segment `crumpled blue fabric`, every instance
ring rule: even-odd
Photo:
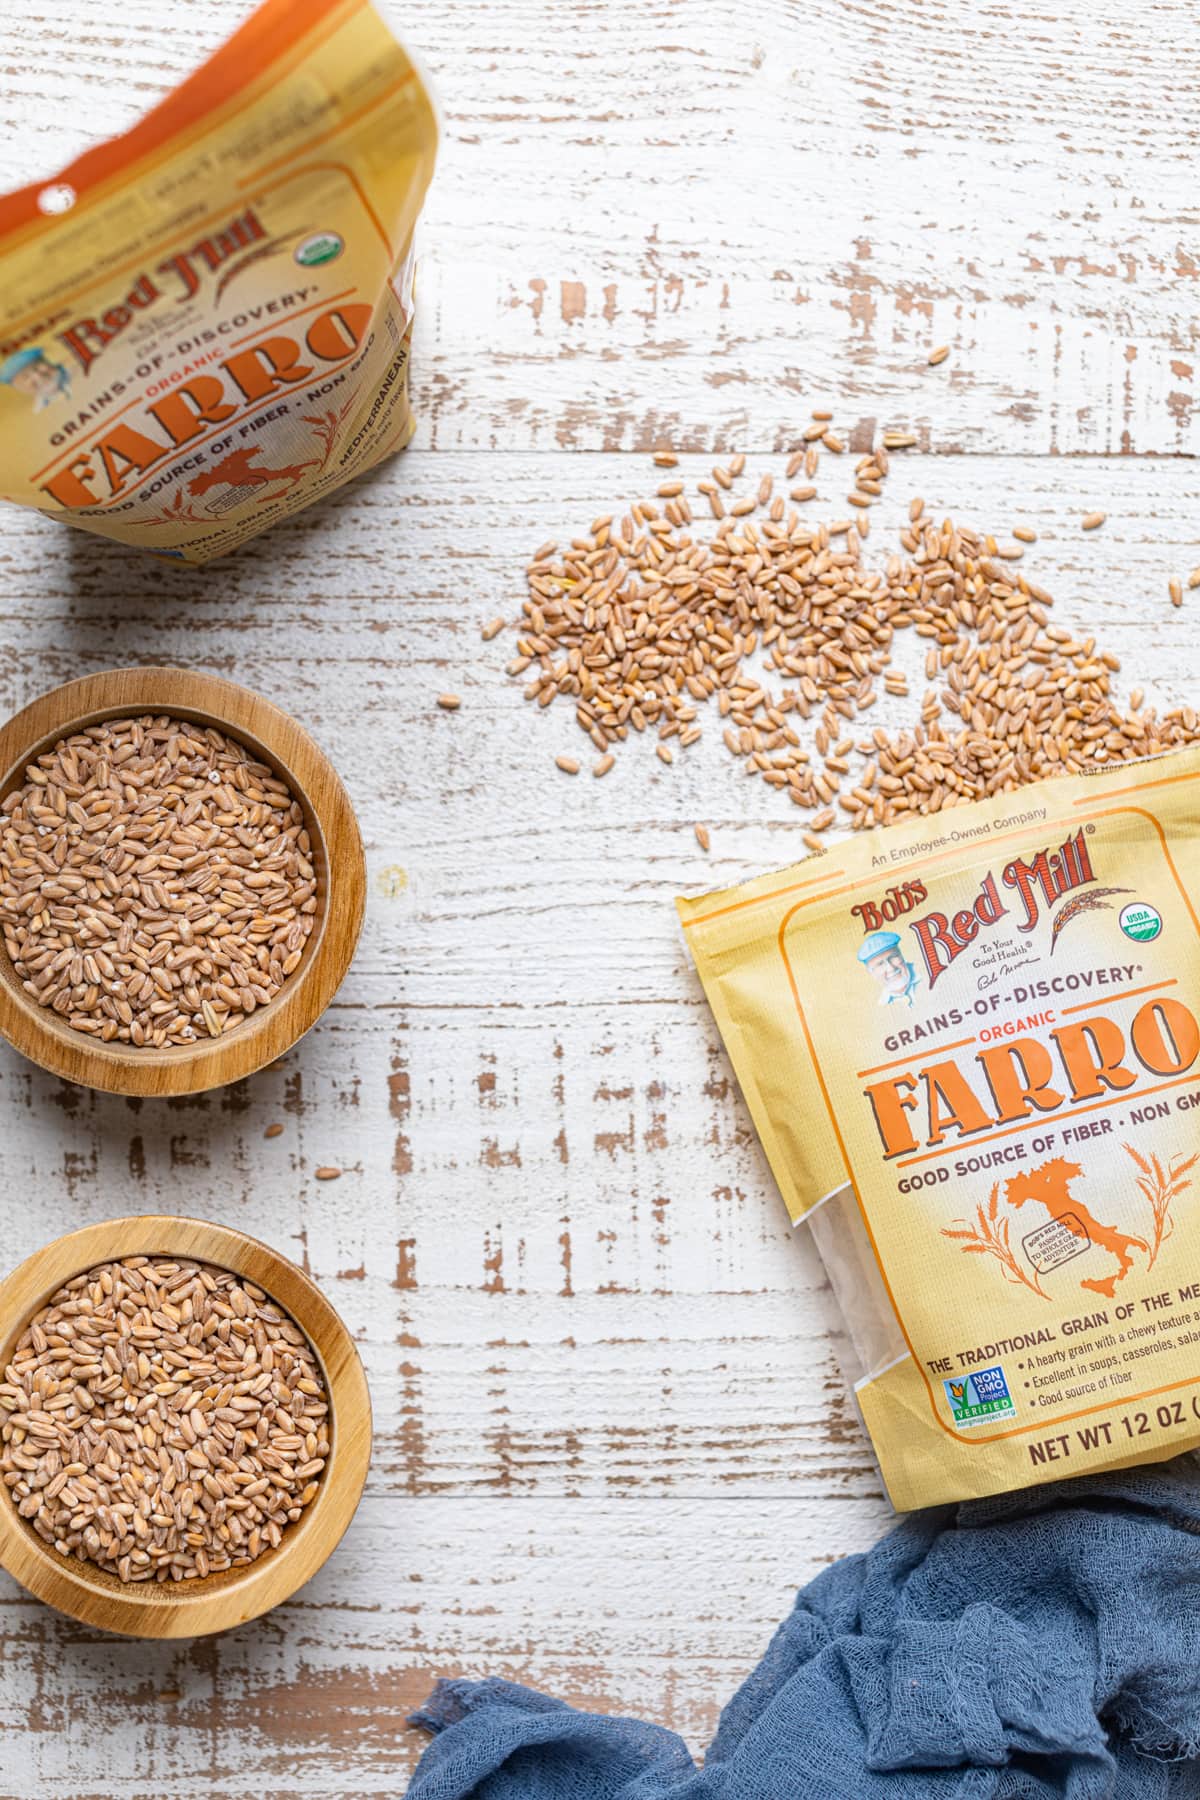
[[[1200,1464],[1192,1458],[908,1516],[872,1550],[837,1562],[804,1589],[759,1665],[726,1708],[701,1771],[678,1736],[650,1723],[588,1714],[502,1679],[442,1682],[414,1721],[436,1734],[411,1781],[407,1800],[1182,1800],[1200,1800]]]

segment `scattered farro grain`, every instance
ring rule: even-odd
[[[284,1131],[284,1124],[275,1122],[268,1125],[264,1132],[265,1139],[273,1139],[282,1135]]]
[[[481,628],[481,636],[484,641],[491,641],[504,628],[505,622],[504,617],[496,616]]]
[[[868,508],[872,502],[871,496],[866,493],[854,490],[847,497],[848,502],[857,507]]]
[[[1013,537],[1024,544],[1033,544],[1038,541],[1036,532],[1030,527],[1019,525],[1013,527],[1012,532]]]
[[[710,848],[710,835],[707,827],[703,824],[697,822],[694,826],[694,833],[698,844],[703,851],[708,852]]]
[[[1188,590],[1194,590],[1200,587],[1200,567],[1194,568],[1188,578],[1187,584]]]
[[[821,409],[814,409],[811,413],[811,418],[815,421],[825,423],[831,422],[833,415],[832,411]]]
[[[556,767],[563,772],[573,776],[578,774],[580,765],[576,759],[566,755],[558,755],[555,759]]]
[[[663,743],[659,743],[656,747],[656,751],[659,758],[663,763],[669,765],[673,763],[673,753],[669,746]]]
[[[1143,703],[1144,697],[1144,690],[1139,687],[1133,689],[1130,694],[1129,701],[1130,711],[1134,713],[1138,712]]]
[[[678,465],[678,457],[672,452],[668,450],[659,450],[654,453],[653,460],[656,466],[670,468]]]
[[[845,447],[842,440],[827,430],[823,440],[825,448],[834,454],[842,454]]]
[[[9,958],[28,995],[86,1036],[139,1047],[195,1043],[200,1036],[220,1037],[273,998],[300,962],[317,911],[316,877],[303,810],[282,781],[243,747],[216,730],[162,716],[104,720],[62,740],[26,768],[26,781],[0,805],[0,929]]]
[[[610,753],[606,753],[594,764],[592,772],[594,777],[600,778],[607,774],[614,765],[615,757]]]
[[[1172,605],[1177,608],[1182,606],[1183,600],[1183,589],[1182,582],[1177,578],[1172,578],[1169,582],[1169,592]]]
[[[889,451],[904,449],[917,445],[918,439],[915,434],[904,431],[884,432],[883,441],[885,449]]]
[[[1096,511],[1087,514],[1082,518],[1081,525],[1083,530],[1090,531],[1095,529],[1104,524],[1107,515],[1103,512]]]
[[[794,478],[803,464],[805,453],[801,447],[793,451],[789,457],[785,471],[785,478],[790,481]]]
[[[806,485],[793,488],[789,491],[789,497],[795,502],[806,502],[816,497],[818,489],[814,486]]]
[[[806,830],[801,834],[803,843],[813,852],[823,852],[825,848],[822,840],[816,834]]]
[[[673,498],[683,493],[683,480],[670,480],[660,484],[656,491],[659,498]]]
[[[343,1172],[342,1167],[327,1165],[318,1167],[315,1171],[315,1178],[319,1181],[330,1181],[340,1178]]]
[[[853,520],[806,520],[795,509],[784,519],[775,500],[766,520],[749,499],[706,536],[649,503],[630,509],[636,531],[576,539],[555,561],[533,561],[518,646],[528,697],[543,705],[560,696],[575,707],[577,722],[603,756],[643,732],[682,751],[699,737],[698,708],[715,699],[725,746],[745,767],[806,812],[814,834],[840,820],[854,831],[1009,790],[1043,775],[1120,761],[1200,740],[1200,717],[1188,708],[1123,714],[1111,695],[1116,655],[1047,622],[1052,596],[1017,572],[1013,550],[947,519],[936,523],[914,498],[896,551],[869,568],[863,559],[868,508],[858,507]],[[905,627],[924,640],[925,681],[917,724],[904,731],[862,730],[881,690],[900,699],[909,684],[891,654]],[[886,450],[856,458],[857,493],[873,497],[886,472]]]
[[[735,478],[741,475],[745,467],[746,459],[744,453],[736,453],[730,460],[729,468],[731,473]]]
[[[0,1381],[0,1476],[21,1519],[60,1554],[101,1567],[124,1582],[183,1581],[246,1565],[277,1546],[316,1494],[329,1451],[328,1408],[320,1366],[301,1330],[260,1288],[222,1268],[156,1256],[137,1256],[94,1268],[65,1283],[27,1326]]]
[[[942,345],[930,352],[927,359],[929,366],[937,366],[944,362],[950,354],[950,346]]]
[[[437,704],[439,708],[449,711],[459,710],[461,703],[461,697],[453,693],[443,693],[437,697]]]
[[[821,440],[825,435],[827,427],[824,423],[815,423],[804,429],[803,436],[806,443],[811,443]]]

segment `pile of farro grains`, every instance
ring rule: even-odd
[[[215,729],[165,716],[104,720],[61,741],[27,767],[25,782],[0,804],[0,929],[9,958],[27,993],[82,1034],[134,1048],[158,1048],[220,1037],[269,1003],[300,964],[318,910],[312,846],[302,807],[284,781],[240,744]]]
[[[328,1401],[317,1359],[300,1329],[260,1288],[224,1269],[190,1261],[136,1255],[83,1272],[60,1288],[27,1326],[0,1383],[0,1476],[21,1518],[62,1555],[94,1564],[126,1582],[179,1582],[247,1565],[277,1545],[316,1495],[329,1450]]]
[[[599,754],[592,773],[603,777],[629,734],[651,734],[664,763],[701,738],[700,709],[715,696],[729,752],[805,812],[804,843],[814,851],[835,825],[859,830],[1005,791],[1035,779],[1146,755],[1197,740],[1200,717],[1190,706],[1157,713],[1135,688],[1123,710],[1111,692],[1118,657],[1050,621],[1051,596],[1016,568],[1036,533],[1017,525],[1011,543],[927,514],[922,499],[913,498],[898,549],[870,567],[863,556],[872,509],[899,453],[918,441],[909,431],[890,432],[856,461],[847,517],[822,522],[810,517],[819,458],[847,450],[822,410],[790,456],[781,488],[769,473],[755,480],[737,454],[695,484],[708,529],[699,531],[674,451],[655,453],[663,477],[653,498],[636,501],[619,520],[606,514],[563,550],[547,542],[532,557],[512,676],[526,678],[525,697],[543,707],[564,698]],[[907,677],[891,664],[894,638],[907,627],[927,642],[919,720],[908,730],[865,729],[862,719],[880,696],[906,697]],[[560,754],[557,766],[576,775],[579,759]],[[1090,531],[1105,522],[1098,512],[1080,521]],[[746,673],[756,655],[768,677]],[[1171,581],[1171,601],[1179,605],[1183,584]]]

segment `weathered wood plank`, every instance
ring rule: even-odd
[[[442,448],[648,448],[661,433],[693,447],[781,445],[807,397],[838,396],[854,420],[910,421],[938,451],[1196,453],[1197,227],[1191,123],[1200,86],[1200,46],[1187,0],[1014,10],[993,0],[958,0],[946,7],[772,0],[753,8],[664,0],[638,10],[541,0],[409,0],[398,26],[431,66],[446,112],[446,146],[425,222],[417,365],[424,443]],[[96,134],[120,129],[241,19],[242,0],[191,0],[171,33],[155,0],[128,0],[119,22],[101,24],[81,6],[11,10],[3,25],[6,168],[14,180],[44,174]],[[927,350],[946,341],[954,354],[938,371],[925,368]]]
[[[834,1533],[847,1549],[866,1547],[876,1532],[873,1512],[853,1502],[740,1504],[729,1498],[691,1507],[655,1498],[584,1501],[436,1502],[405,1507],[375,1498],[365,1503],[343,1547],[337,1576],[327,1569],[295,1603],[240,1631],[188,1644],[140,1645],[82,1632],[29,1600],[7,1605],[0,1717],[6,1736],[6,1780],[18,1768],[19,1792],[80,1800],[244,1799],[245,1794],[395,1796],[426,1740],[403,1724],[438,1672],[491,1673],[544,1684],[583,1705],[671,1719],[699,1745],[712,1730],[717,1697],[729,1694],[757,1661],[795,1589],[829,1560],[816,1546]],[[17,1687],[20,1667],[37,1669],[36,1685]]]

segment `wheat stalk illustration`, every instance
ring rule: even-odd
[[[186,498],[185,489],[181,486],[176,490],[172,499],[158,512],[145,518],[144,523],[151,524],[212,523],[207,515],[196,510]]]
[[[352,395],[339,409],[330,408],[322,415],[302,415],[302,421],[314,426],[316,435],[322,446],[322,452],[318,465],[319,471],[327,465],[333,452],[342,425],[357,401]]]
[[[999,1217],[999,1182],[992,1187],[988,1202],[978,1204],[976,1215],[977,1224],[969,1226],[965,1220],[954,1221],[958,1229],[942,1228],[941,1234],[958,1242],[964,1254],[990,1254],[1000,1262],[1004,1278],[1009,1283],[1025,1285],[1045,1299],[1051,1298],[1040,1285],[1036,1273],[1030,1275],[1018,1260],[1010,1242],[1008,1217]]]
[[[1075,895],[1055,915],[1051,931],[1050,952],[1052,956],[1059,936],[1065,926],[1084,913],[1097,910],[1110,910],[1110,902],[1106,896],[1133,892],[1127,887],[1107,887],[1083,892]]]
[[[1187,1174],[1200,1159],[1199,1153],[1180,1161],[1178,1153],[1170,1158],[1165,1169],[1159,1158],[1152,1154],[1148,1161],[1131,1145],[1126,1143],[1123,1147],[1142,1173],[1137,1179],[1137,1185],[1151,1207],[1154,1220],[1154,1234],[1146,1268],[1153,1267],[1161,1247],[1173,1235],[1174,1223],[1171,1208],[1173,1200],[1193,1185]]]

